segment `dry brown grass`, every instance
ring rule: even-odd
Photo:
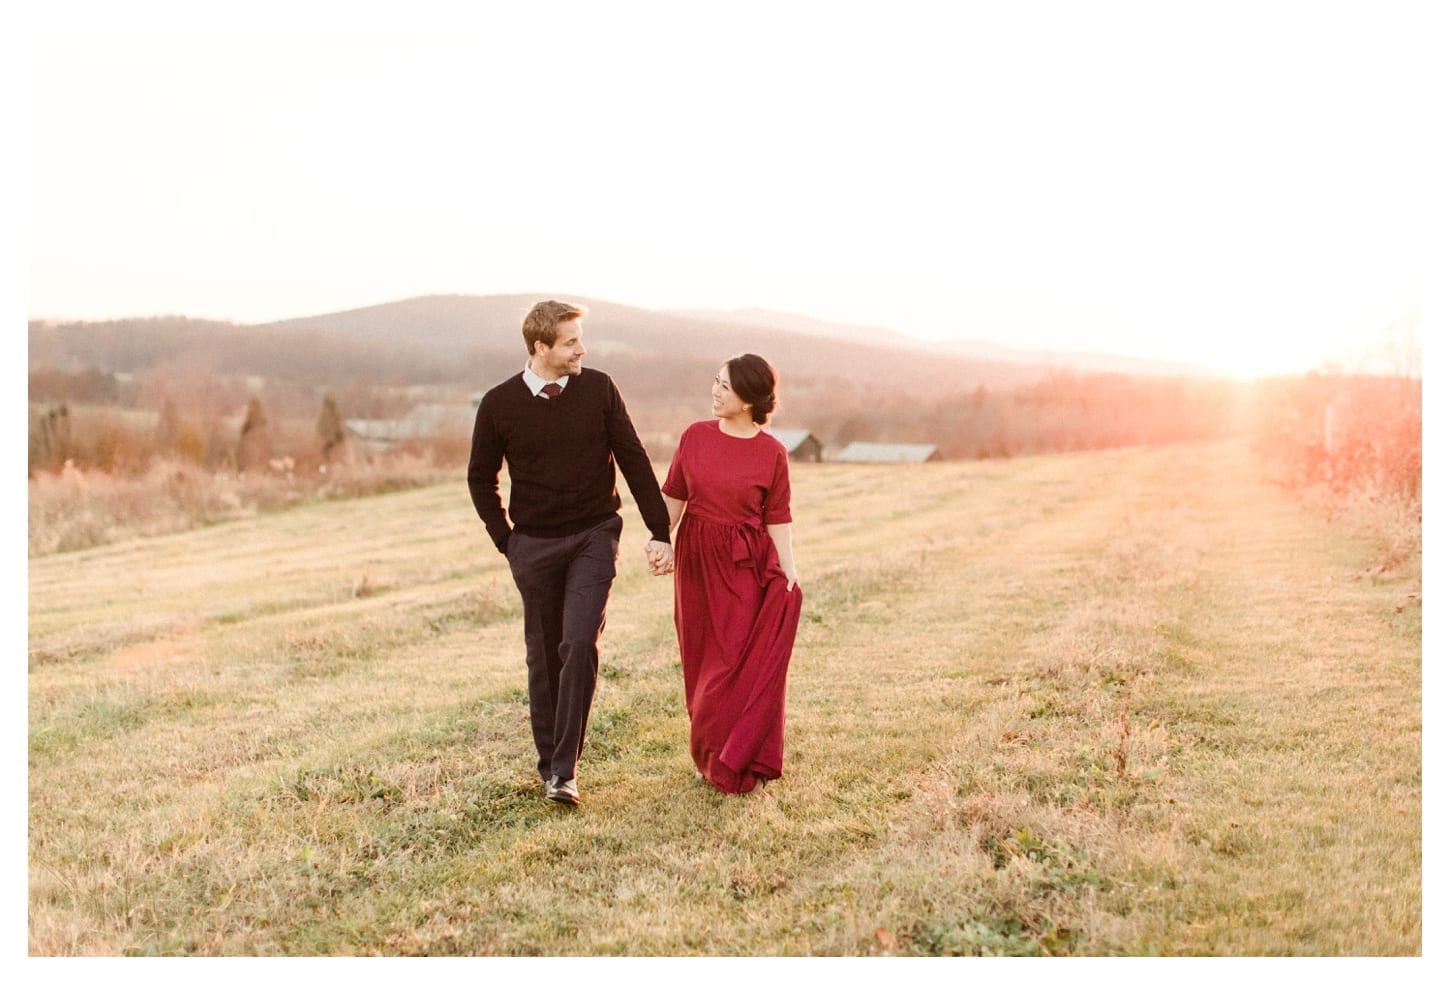
[[[31,557],[77,550],[139,538],[178,532],[316,501],[350,498],[441,483],[464,473],[456,457],[441,459],[428,450],[413,454],[402,453],[312,472],[297,469],[291,459],[279,458],[272,467],[244,472],[214,471],[180,460],[155,460],[140,476],[117,476],[104,471],[83,470],[68,462],[60,471],[34,473],[28,481],[28,549]]]
[[[791,675],[785,776],[760,796],[727,800],[693,784],[666,582],[644,574],[640,521],[628,514],[621,575],[611,604],[599,696],[581,771],[585,807],[566,814],[541,801],[529,753],[516,600],[502,560],[487,545],[462,483],[256,516],[179,535],[30,559],[30,947],[33,954],[950,954],[1401,955],[1421,952],[1419,556],[1383,567],[1375,542],[1257,479],[1245,446],[1225,444],[962,464],[796,470],[797,546],[808,603]]]

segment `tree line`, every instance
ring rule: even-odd
[[[1284,482],[1342,490],[1369,485],[1418,500],[1421,478],[1421,385],[1418,376],[1377,376],[1332,372],[1254,381],[1059,371],[1038,379],[995,386],[937,380],[926,393],[891,382],[872,383],[828,372],[784,374],[776,427],[810,430],[830,454],[856,440],[934,444],[945,459],[996,458],[1250,435]],[[522,366],[522,352],[499,357],[494,378],[477,388],[343,378],[336,385],[206,372],[192,363],[168,361],[123,374],[90,366],[70,370],[42,367],[30,371],[30,471],[58,470],[65,464],[122,475],[142,473],[156,461],[176,460],[214,471],[268,469],[280,458],[300,474],[324,470],[364,455],[376,459],[388,453],[365,450],[348,436],[344,419],[398,419],[420,403],[438,402],[466,409],[483,389]],[[709,383],[718,366],[712,355],[604,353],[590,361],[616,377],[651,456],[665,462],[686,424],[709,416]],[[460,469],[468,457],[468,434],[455,429],[398,448]]]
[[[214,470],[261,468],[280,456],[306,469],[335,464],[362,451],[348,440],[344,418],[396,419],[421,402],[439,402],[466,409],[481,390],[357,383],[324,388],[235,377],[200,376],[163,367],[122,376],[86,369],[69,373],[48,369],[31,373],[31,469],[58,469],[63,463],[124,474],[144,471],[155,459],[175,458]],[[980,385],[925,394],[825,375],[783,380],[776,426],[810,430],[831,453],[854,441],[933,443],[947,459],[988,458],[1191,440],[1242,432],[1242,384],[1225,381],[1061,373],[1033,383],[997,388]],[[608,368],[626,396],[632,416],[653,458],[667,460],[683,427],[709,415],[709,382],[716,368],[714,361],[681,356],[615,360]],[[467,435],[455,430],[411,443],[428,446],[435,457],[467,460]]]

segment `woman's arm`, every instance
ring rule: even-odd
[[[652,574],[658,575],[668,574],[674,570],[674,552],[672,544],[652,541],[645,547]],[[672,534],[679,522],[686,502],[663,494],[668,518],[668,530]]]
[[[792,546],[791,523],[783,524],[767,524],[766,530],[774,543],[781,567],[788,579],[787,590],[793,589],[798,583],[798,579]]]
[[[674,498],[665,494],[664,499],[668,514],[669,522],[669,529],[672,535],[680,520],[686,504],[686,501]]]

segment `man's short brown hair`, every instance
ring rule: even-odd
[[[586,308],[555,300],[548,300],[536,303],[523,320],[522,332],[528,353],[532,357],[535,351],[535,342],[541,342],[552,349],[557,339],[558,326],[565,322],[583,317],[587,312]]]

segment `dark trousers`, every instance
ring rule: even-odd
[[[604,627],[606,602],[615,576],[623,520],[617,515],[586,531],[557,538],[532,537],[513,531],[507,544],[507,558],[523,604],[531,724],[541,778],[573,779],[582,747],[597,680],[600,636]]]

